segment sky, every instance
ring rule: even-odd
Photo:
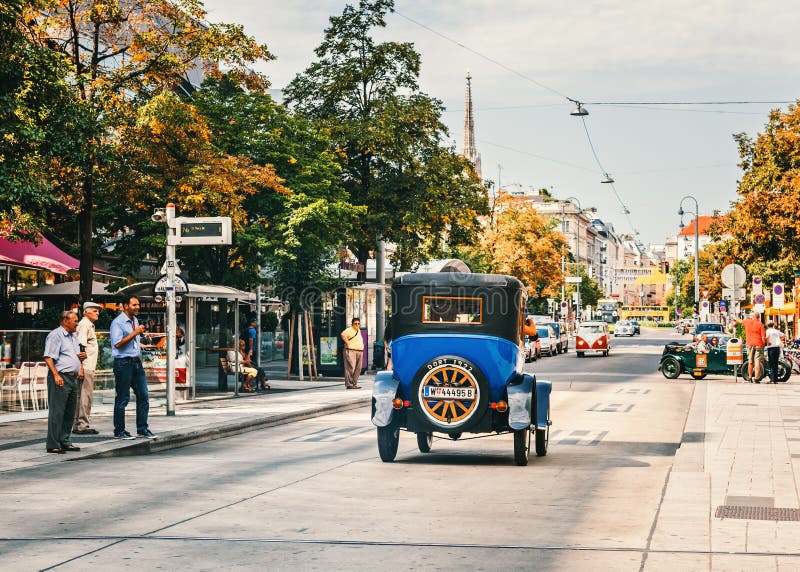
[[[483,178],[538,189],[547,187],[556,198],[576,197],[583,208],[596,207],[598,217],[613,224],[618,233],[638,232],[643,243],[661,244],[679,231],[678,209],[685,195],[696,197],[701,215],[725,212],[736,198],[739,156],[733,134],[742,132],[754,137],[763,130],[771,108],[787,109],[787,103],[753,103],[742,105],[630,105],[626,103],[732,101],[765,102],[795,101],[800,95],[797,72],[800,62],[795,33],[800,26],[800,6],[797,2],[725,0],[602,0],[567,3],[550,0],[462,0],[458,2],[396,0],[394,14],[388,14],[386,28],[375,33],[378,40],[412,42],[422,57],[420,90],[444,102],[451,143],[462,149],[466,71],[471,74],[476,140],[483,167]],[[340,14],[347,1],[205,0],[209,21],[242,24],[247,33],[266,45],[278,59],[255,66],[280,90],[315,59],[313,50],[320,42],[329,17]],[[589,114],[584,120],[601,168],[593,156],[581,119],[570,115],[575,106],[567,98],[585,102]],[[614,186],[601,183],[605,171],[615,180]],[[694,212],[694,202],[686,200],[683,209]]]

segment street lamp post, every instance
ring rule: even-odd
[[[579,268],[581,264],[580,257],[580,217],[582,213],[582,208],[579,200],[575,197],[566,197],[566,201],[574,203],[578,207],[576,226],[576,260]],[[581,317],[581,305],[580,282],[578,282],[576,286],[577,296],[577,302],[576,306],[577,310],[577,316]],[[562,210],[563,208],[563,202],[562,204]]]
[[[699,312],[699,207],[697,199],[691,195],[686,195],[681,200],[678,213],[682,218],[684,214],[683,203],[686,199],[694,200],[695,208],[695,235],[694,248],[695,252],[694,261],[694,298],[695,312]],[[681,217],[681,228],[683,225],[683,220]]]

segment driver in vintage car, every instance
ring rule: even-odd
[[[706,333],[702,333],[700,341],[697,342],[696,347],[696,353],[709,353],[710,349],[708,342],[708,337]]]

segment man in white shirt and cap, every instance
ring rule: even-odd
[[[778,371],[782,342],[785,337],[784,333],[777,329],[772,321],[769,321],[765,333],[768,362],[770,369],[770,379],[771,383],[778,383]]]
[[[90,426],[90,418],[93,396],[93,391],[95,375],[99,353],[98,343],[94,323],[99,317],[101,306],[94,302],[85,302],[83,306],[83,316],[77,327],[77,335],[80,346],[86,353],[86,358],[82,363],[82,367],[78,377],[78,396],[73,429],[74,434],[98,434],[97,430]]]

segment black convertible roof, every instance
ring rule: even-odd
[[[507,287],[515,289],[524,289],[524,285],[517,278],[508,275],[463,273],[455,272],[444,272],[440,273],[415,273],[403,275],[395,279],[394,285],[413,286],[457,286],[480,287]]]

